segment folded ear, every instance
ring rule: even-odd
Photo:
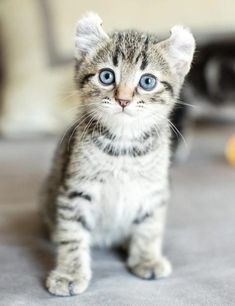
[[[189,72],[195,49],[195,42],[194,38],[189,29],[179,25],[175,26],[171,29],[171,36],[166,40],[159,43],[160,46],[164,51],[169,61],[173,66],[178,74],[183,78]]]
[[[87,54],[94,48],[95,48],[98,43],[103,40],[108,39],[108,35],[106,34],[102,28],[102,20],[97,14],[90,12],[79,21],[78,22],[76,26],[75,41],[75,56],[78,60],[79,59]]]

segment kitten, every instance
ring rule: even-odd
[[[51,232],[53,241],[57,243],[57,255],[56,266],[47,279],[46,286],[52,294],[64,296],[80,294],[87,289],[91,277],[90,256],[90,246],[95,245],[103,246],[126,245],[128,253],[127,267],[136,275],[144,279],[150,279],[168,276],[171,271],[171,265],[162,253],[162,244],[167,203],[169,197],[168,174],[170,151],[170,128],[169,115],[176,101],[185,76],[189,70],[195,46],[194,38],[188,30],[180,26],[172,27],[171,36],[167,40],[158,42],[155,35],[133,31],[122,31],[107,35],[101,27],[101,19],[96,15],[91,13],[78,22],[75,39],[77,66],[75,78],[81,101],[77,123],[67,133],[57,150],[51,174],[45,184],[43,195],[43,213]]]

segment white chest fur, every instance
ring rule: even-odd
[[[92,204],[95,206],[95,229],[92,237],[94,245],[107,245],[116,244],[128,238],[135,219],[152,211],[154,205],[159,204],[149,198],[155,192],[160,191],[161,195],[165,191],[167,183],[167,165],[162,159],[159,165],[155,152],[148,155],[139,159],[117,158],[108,158],[102,169],[104,181],[100,186],[95,203]]]

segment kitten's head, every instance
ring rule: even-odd
[[[189,71],[195,47],[195,41],[189,30],[179,26],[172,27],[170,38],[159,42],[154,34],[145,33],[134,31],[125,31],[115,32],[110,35],[106,34],[102,28],[102,21],[96,14],[90,13],[78,22],[75,37],[77,68],[75,79],[78,87],[83,105],[93,116],[112,128],[141,127],[146,128],[166,122],[181,88],[185,76]]]

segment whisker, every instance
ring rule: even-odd
[[[78,128],[78,127],[82,125],[82,123],[84,123],[86,119],[90,116],[90,113],[86,113],[79,119],[80,121],[82,117],[83,119],[83,120],[79,122],[79,124],[75,126],[75,127],[72,132],[69,138],[68,145],[68,150],[69,152],[70,143],[72,138],[74,134]]]
[[[76,125],[76,128],[78,128],[80,124],[84,121],[86,116],[87,115],[86,113],[84,114],[79,118],[73,121],[71,125],[67,128],[62,137],[60,141],[60,145],[61,145],[67,133],[72,126],[76,123],[78,123],[78,125]],[[84,120],[82,120],[83,118]]]
[[[94,119],[94,117],[90,114],[91,117],[87,125],[86,125],[84,130],[81,136],[80,141],[83,145],[83,139],[86,135],[86,132],[92,124],[92,123]]]
[[[196,105],[188,104],[190,103],[181,102],[181,100],[178,100],[174,103],[181,105],[188,106],[193,108],[197,108],[197,106]]]
[[[176,132],[176,134],[177,136],[177,132],[178,134],[182,139],[186,147],[188,147],[188,145],[183,135],[182,134],[172,122],[168,119],[168,121],[172,127],[174,132],[175,130]]]

